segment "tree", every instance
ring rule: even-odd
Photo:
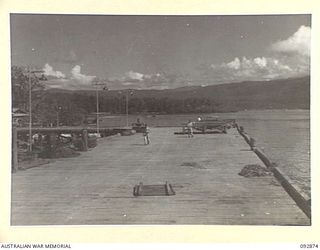
[[[48,126],[52,123],[56,127],[59,119],[59,124],[68,125],[70,126],[75,125],[79,125],[84,122],[85,117],[88,112],[81,106],[86,104],[85,99],[82,101],[79,99],[75,100],[75,97],[67,93],[46,93],[43,97],[41,102],[36,108],[37,120],[44,126]],[[78,105],[78,103],[82,103],[82,105]]]
[[[11,66],[11,76],[12,98],[12,106],[17,107],[24,110],[29,110],[29,76],[31,83],[32,99],[33,105],[40,99],[43,93],[44,86],[37,76],[33,73],[29,73],[28,71],[21,67],[15,66]]]

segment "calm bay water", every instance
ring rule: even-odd
[[[281,170],[285,173],[303,190],[310,196],[310,119],[309,110],[266,110],[264,111],[244,111],[232,113],[206,114],[202,116],[217,116],[222,119],[229,118],[234,118],[240,126],[243,126],[245,131],[256,140],[256,144],[269,156],[270,160],[276,163]],[[181,124],[186,122],[190,119],[194,120],[202,114],[193,114],[189,115],[167,115],[145,116],[129,115],[129,124],[136,121],[137,118],[146,123],[151,127],[156,126],[181,126]],[[100,126],[126,126],[126,116],[109,116],[101,119]]]

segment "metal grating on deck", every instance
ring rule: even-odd
[[[167,182],[165,184],[159,185],[143,185],[143,183],[141,182],[133,188],[133,195],[136,196],[166,196],[175,195],[175,191],[173,190],[172,185]]]

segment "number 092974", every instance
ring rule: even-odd
[[[300,248],[305,249],[311,249],[318,248],[318,244],[300,244]]]

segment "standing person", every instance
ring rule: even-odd
[[[145,129],[143,133],[144,139],[144,144],[146,145],[150,144],[150,141],[149,136],[150,130],[148,126],[147,125],[146,123],[145,125]]]
[[[194,137],[193,136],[193,123],[190,119],[187,124],[188,134],[188,138]]]

